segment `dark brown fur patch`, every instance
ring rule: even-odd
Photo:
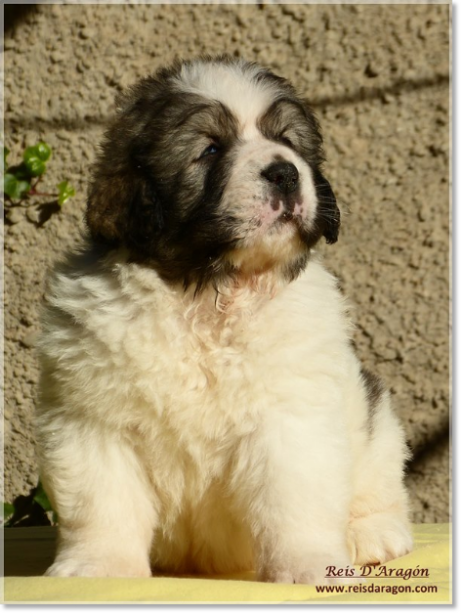
[[[367,429],[370,436],[373,434],[375,417],[378,409],[378,406],[386,390],[382,381],[380,378],[365,368],[362,368],[361,373],[367,395],[368,407],[368,412]]]
[[[276,100],[261,118],[259,122],[259,127],[263,135],[267,138],[290,146],[302,156],[310,166],[319,166],[323,160],[322,139],[319,125],[313,113],[299,100],[295,98],[284,97]]]

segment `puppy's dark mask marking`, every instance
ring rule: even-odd
[[[331,186],[327,180],[317,168],[314,172],[314,181],[317,197],[318,204],[315,223],[318,227],[328,243],[332,244],[337,241],[340,227],[340,212]]]
[[[238,121],[224,104],[181,89],[172,79],[179,76],[182,64],[177,64],[141,81],[118,100],[119,111],[106,134],[90,187],[86,220],[93,239],[112,248],[122,246],[128,249],[132,261],[145,263],[155,267],[164,279],[201,287],[233,273],[224,256],[238,241],[238,221],[230,214],[220,209],[221,200],[235,162],[234,146],[239,142]],[[322,140],[316,118],[288,82],[264,69],[252,77],[256,82],[269,81],[276,85],[280,93],[276,100],[260,119],[258,125],[263,135],[272,140],[286,140],[313,170],[320,209],[313,230],[300,233],[307,247],[312,247],[323,234],[329,243],[336,241],[339,224],[339,214],[333,192],[320,170],[323,159]],[[302,255],[297,266],[288,265],[291,279],[305,266],[306,256]],[[201,156],[212,142],[216,147],[212,155]],[[233,58],[221,58],[221,62],[235,64]]]
[[[336,199],[329,183],[320,170],[324,158],[321,134],[319,124],[307,103],[298,99],[283,97],[276,100],[262,117],[259,123],[259,127],[265,137],[276,142],[281,142],[292,149],[305,160],[312,170],[318,203],[317,213],[313,230],[304,237],[308,247],[312,247],[322,235],[326,238],[327,242],[331,244],[337,241],[340,224],[340,212],[337,206]]]

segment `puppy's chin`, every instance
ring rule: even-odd
[[[288,272],[293,271],[296,263],[301,267],[309,255],[309,250],[302,240],[296,226],[292,223],[279,224],[263,235],[253,235],[241,240],[234,249],[227,253],[225,259],[237,274],[245,278],[266,273],[271,271],[284,277],[288,277]]]

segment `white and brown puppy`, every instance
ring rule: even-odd
[[[255,568],[259,580],[304,583],[323,582],[327,567],[389,560],[412,549],[402,469],[407,451],[402,430],[390,407],[389,395],[376,378],[361,369],[350,344],[351,326],[335,280],[321,265],[312,249],[322,236],[331,244],[337,240],[340,216],[331,187],[322,173],[322,140],[316,118],[287,81],[254,64],[224,57],[180,63],[138,83],[120,100],[118,113],[107,133],[91,182],[87,215],[90,238],[84,249],[55,270],[49,281],[40,350],[42,372],[37,427],[41,477],[60,518],[58,555],[47,574],[59,576],[148,576],[153,572],[231,572]]]

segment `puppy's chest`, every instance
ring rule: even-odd
[[[146,400],[150,397],[169,424],[185,422],[193,429],[196,423],[202,432],[205,425],[220,438],[219,431],[231,429],[231,423],[243,423],[257,380],[255,372],[260,363],[256,358],[265,352],[266,339],[258,333],[264,313],[260,310],[240,309],[224,311],[212,304],[188,306],[186,310],[181,302],[161,312],[143,314],[139,322],[133,324],[126,340],[125,348],[132,362],[137,365],[139,389]]]
[[[242,313],[225,313],[212,309],[206,309],[199,305],[198,309],[182,312],[181,310],[173,311],[162,331],[163,344],[167,346],[172,376],[178,379],[178,384],[191,393],[198,392],[208,393],[213,396],[220,390],[233,388],[233,384],[244,378],[243,368],[247,358],[255,351],[256,340],[253,333],[256,323],[256,316]]]
[[[313,319],[314,312],[296,289],[284,289],[277,295],[247,292],[218,296],[205,296],[202,301],[191,301],[186,296],[159,294],[154,302],[148,301],[127,320],[122,340],[123,359],[116,353],[124,371],[121,381],[130,370],[133,397],[135,401],[132,417],[144,424],[156,416],[162,420],[162,425],[183,437],[207,437],[215,441],[231,440],[232,436],[244,435],[253,430],[264,412],[272,405],[275,394],[288,398],[298,394],[296,390],[302,380],[311,378],[320,367],[311,358],[314,337],[313,331],[321,332],[321,323]],[[327,347],[318,340],[316,347]],[[329,332],[332,328],[324,326],[323,330]]]

